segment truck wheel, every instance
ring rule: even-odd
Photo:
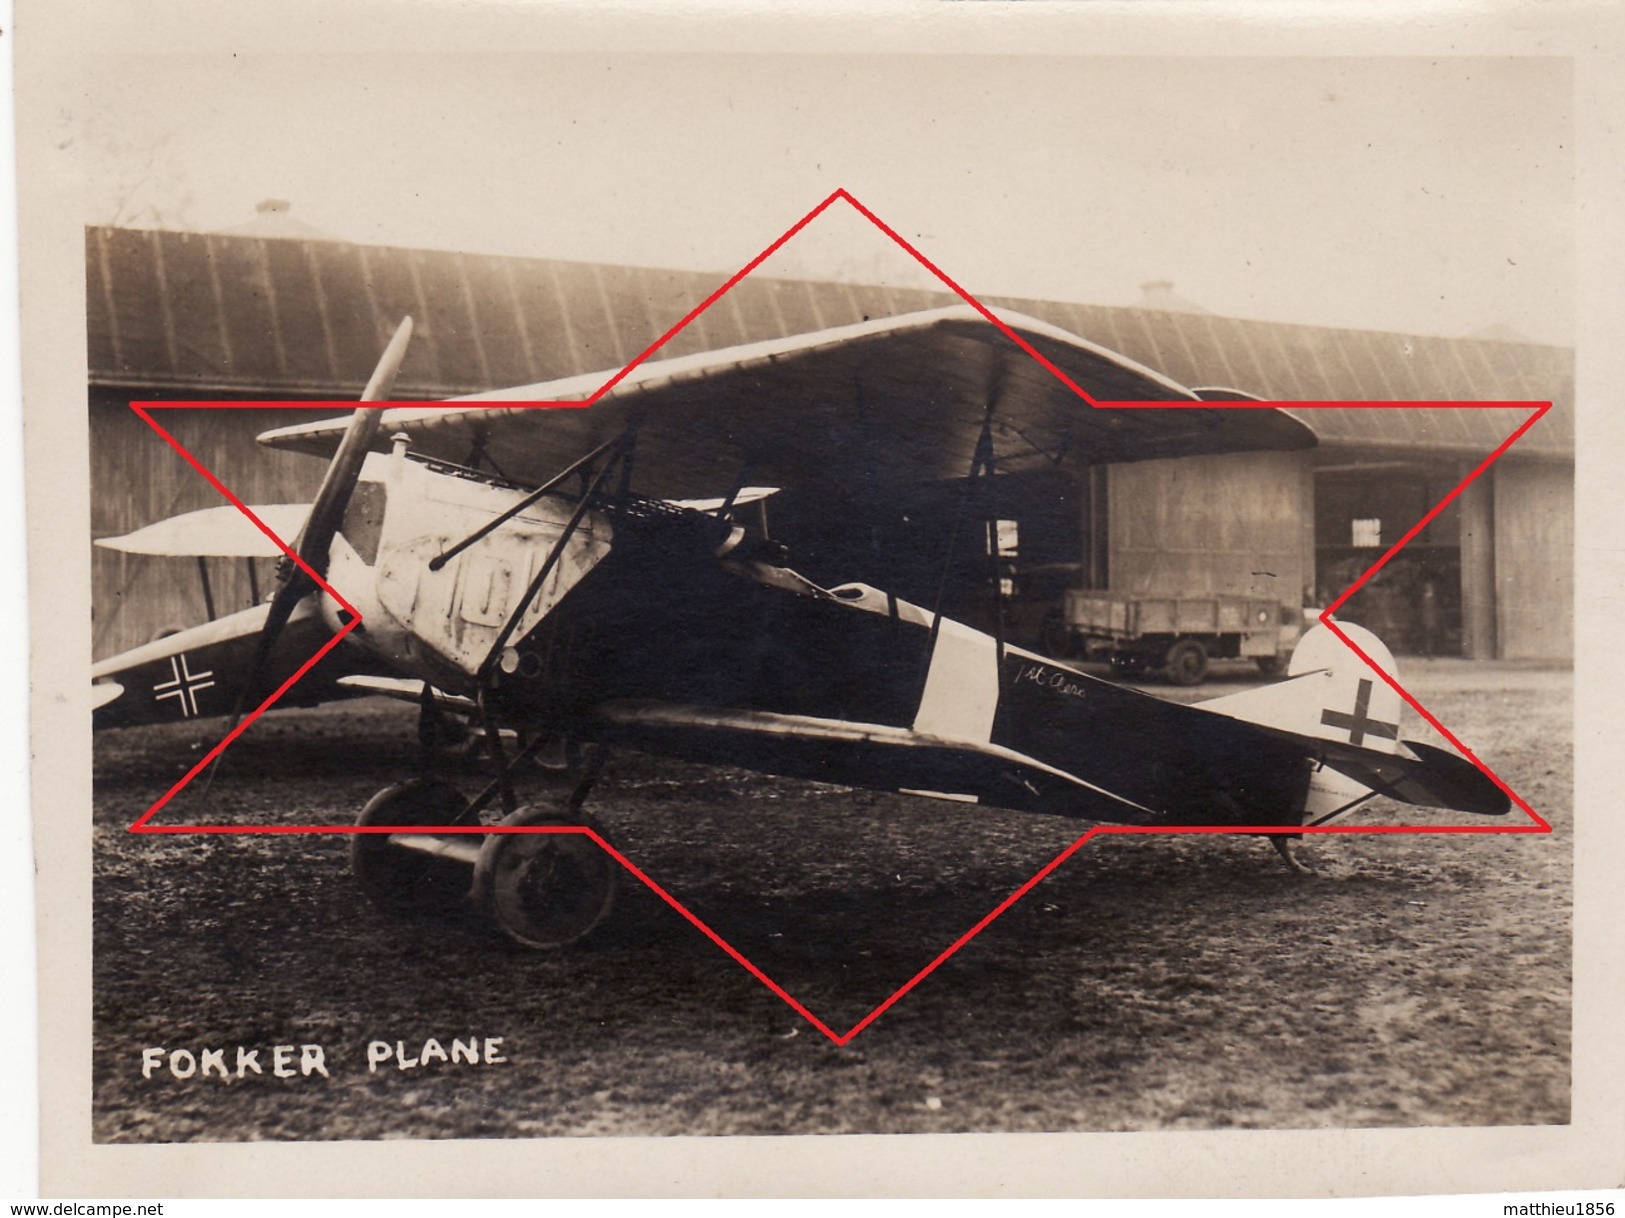
[[[1255,658],[1256,665],[1260,672],[1267,676],[1276,676],[1283,670],[1283,658],[1277,654],[1271,656],[1260,656]]]
[[[1199,684],[1207,674],[1208,658],[1204,645],[1197,639],[1181,639],[1172,644],[1165,655],[1164,671],[1167,678],[1173,685],[1192,686]]]

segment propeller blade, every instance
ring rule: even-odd
[[[325,476],[294,549],[301,559],[320,574],[325,574],[329,549],[341,523],[368,452],[382,422],[384,407],[358,407]],[[411,318],[406,316],[402,321],[383,354],[360,400],[366,402],[388,399],[414,327]],[[309,577],[296,569],[295,576],[303,578],[309,591]]]
[[[341,443],[330,464],[293,549],[302,561],[319,575],[326,575],[332,541],[338,532],[371,445],[377,434],[385,408],[361,406],[355,410]],[[260,633],[254,657],[231,718],[232,729],[240,721],[248,696],[259,684],[275,644],[299,602],[318,586],[305,569],[284,556],[278,570],[278,585]],[[414,328],[409,315],[401,322],[384,351],[362,395],[361,402],[388,400]],[[219,763],[218,758],[202,791],[205,797]]]

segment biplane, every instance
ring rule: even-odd
[[[1401,699],[1324,626],[1303,636],[1283,681],[1190,706],[1098,679],[1007,638],[1000,605],[999,499],[1020,482],[1108,463],[1313,445],[1313,432],[1285,410],[1221,408],[1151,370],[1039,320],[1001,314],[1048,368],[972,308],[952,307],[638,365],[586,409],[534,409],[515,401],[585,401],[607,373],[422,406],[383,408],[411,330],[404,321],[352,415],[273,429],[260,443],[329,460],[313,504],[275,509],[299,557],[361,614],[361,623],[287,694],[291,704],[379,692],[419,702],[426,740],[449,725],[479,741],[490,778],[472,798],[442,778],[417,778],[382,790],[360,812],[359,824],[396,830],[356,835],[352,863],[366,893],[390,910],[433,910],[473,898],[520,944],[552,948],[586,936],[610,909],[618,865],[581,833],[439,833],[432,826],[578,825],[606,749],[627,748],[803,779],[1105,822],[1152,826],[1238,826],[1267,832],[1291,863],[1290,831],[1338,817],[1376,796],[1492,817],[1510,808],[1502,789],[1466,759],[1400,736]],[[352,619],[343,605],[286,557],[266,601],[109,659],[94,668],[98,728],[240,714],[272,692]],[[243,516],[228,506],[162,526],[165,547],[191,543],[199,553],[254,553]],[[525,803],[526,761],[563,740],[578,758],[577,781],[564,802]],[[810,504],[826,524],[803,564],[768,522],[782,500]],[[1178,409],[1094,409],[1073,386],[1101,400],[1187,402]],[[1389,672],[1393,660],[1375,637],[1351,624],[1342,628]],[[979,603],[952,595],[967,582],[993,593]],[[918,504],[938,504],[926,542]],[[864,578],[836,581],[843,561]]]

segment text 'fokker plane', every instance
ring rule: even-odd
[[[1312,432],[1280,409],[1217,409],[1163,376],[1047,324],[1008,313],[1001,320],[1097,400],[1193,402],[1178,409],[1098,410],[970,307],[954,307],[639,365],[587,410],[518,408],[507,402],[585,400],[607,379],[600,374],[422,407],[383,408],[411,329],[403,322],[353,416],[280,428],[259,437],[267,445],[331,459],[310,509],[280,509],[300,557],[359,611],[363,622],[289,693],[288,703],[379,692],[421,700],[424,724],[469,723],[487,750],[493,777],[473,800],[442,780],[414,780],[382,790],[361,812],[361,824],[401,829],[355,837],[353,861],[366,892],[389,909],[435,909],[473,897],[521,944],[556,947],[587,935],[609,909],[619,865],[581,833],[432,833],[417,826],[580,825],[595,762],[562,806],[523,806],[516,791],[526,759],[563,739],[597,759],[616,746],[800,778],[1108,822],[1153,826],[1299,827],[1322,823],[1376,796],[1489,816],[1507,812],[1508,796],[1469,761],[1399,735],[1401,699],[1324,626],[1305,634],[1282,682],[1187,706],[1108,683],[1008,641],[997,602],[980,630],[943,609],[969,569],[998,596],[998,498],[1020,479],[1106,463],[1313,445]],[[269,601],[140,647],[95,666],[98,728],[238,713],[258,704],[351,619],[337,600],[286,559]],[[766,530],[766,508],[783,496],[837,522],[846,546],[819,543],[880,578],[892,571],[916,599],[863,582],[813,582]],[[229,506],[151,527],[209,554],[204,535],[253,527]],[[910,488],[950,488],[930,545],[908,546]],[[1391,656],[1367,631],[1342,628],[1391,673]]]

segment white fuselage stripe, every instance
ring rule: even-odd
[[[913,726],[915,732],[947,739],[989,744],[999,699],[999,678],[997,644],[992,637],[945,618],[938,629],[924,691]]]

